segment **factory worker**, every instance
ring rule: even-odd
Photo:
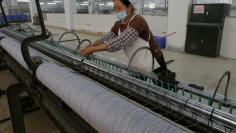
[[[114,0],[114,8],[118,21],[116,21],[114,25],[111,29],[101,40],[94,43],[80,50],[80,54],[85,57],[90,55],[96,52],[103,51],[116,52],[123,49],[129,60],[135,51],[140,48],[145,46],[150,47],[151,51],[140,51],[138,56],[132,61],[131,66],[142,71],[148,71],[150,72],[152,64],[152,55],[154,56],[160,66],[158,69],[154,70],[154,74],[155,73],[165,72],[165,74],[169,72],[175,77],[175,73],[170,72],[167,68],[167,66],[163,56],[162,52],[156,43],[147,23],[144,18],[140,15],[135,15],[135,9],[129,0]]]

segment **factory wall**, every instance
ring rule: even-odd
[[[231,16],[232,16],[236,17],[236,0],[232,0],[232,5],[231,5],[233,9],[231,9],[230,17]]]
[[[52,26],[60,28],[66,28],[66,23],[65,14],[46,14],[46,18],[44,19],[45,21],[45,25],[50,26]]]
[[[232,16],[236,17],[236,9],[234,10],[232,10],[230,14]]]
[[[222,56],[234,59],[236,59],[236,51],[235,53],[236,47],[235,43],[236,41],[236,37],[235,39],[236,31],[236,18],[232,17],[227,17],[225,21],[225,25],[224,28],[222,41],[221,48],[221,54]]]
[[[169,0],[168,9],[168,24],[167,31],[168,33],[175,32],[177,33],[167,38],[167,48],[169,49],[173,49],[179,51],[184,51],[186,38],[187,26],[188,18],[192,1],[193,0]]]
[[[115,15],[111,15],[91,14],[74,14],[73,16],[74,26],[75,30],[80,30],[87,31],[91,32],[104,33],[108,32],[113,25],[116,20]],[[159,16],[143,15],[144,19],[145,18],[149,25],[154,35],[164,35],[167,29],[167,16]],[[47,16],[45,22],[46,25],[51,26],[57,27],[64,28],[66,27],[65,20],[65,15],[63,14],[47,14]]]
[[[235,53],[236,45],[235,46],[236,38],[235,39],[236,32],[236,0],[232,0],[232,5],[233,9],[231,10],[230,17],[227,17],[225,21],[225,26],[224,26],[222,42],[221,47],[221,55],[228,58],[236,59],[236,51]]]

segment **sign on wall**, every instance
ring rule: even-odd
[[[198,14],[204,14],[205,6],[203,5],[196,5],[195,4],[193,13]]]

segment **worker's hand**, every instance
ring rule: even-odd
[[[80,54],[83,56],[87,57],[93,54],[94,50],[94,47],[87,47],[89,48],[85,48],[81,50],[80,49]]]
[[[93,47],[93,44],[89,44],[89,45],[84,46],[86,47],[81,48],[80,53],[81,53],[87,49],[88,48]]]
[[[93,44],[88,44],[90,45],[87,45],[81,49],[87,49],[85,48],[93,47]]]

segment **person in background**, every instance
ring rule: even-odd
[[[113,0],[114,8],[116,16],[118,20],[111,29],[101,40],[94,43],[80,50],[81,55],[86,57],[93,54],[93,53],[103,51],[116,52],[123,49],[129,59],[130,59],[134,52],[140,48],[145,46],[150,48],[151,57],[144,53],[140,56],[138,60],[132,62],[133,66],[141,70],[147,70],[148,66],[150,69],[150,62],[147,62],[147,58],[151,59],[153,55],[160,66],[160,67],[154,70],[154,73],[164,76],[168,75],[171,77],[175,77],[175,73],[168,71],[166,63],[164,57],[161,50],[156,43],[147,23],[144,18],[140,15],[135,15],[135,9],[129,0]]]

